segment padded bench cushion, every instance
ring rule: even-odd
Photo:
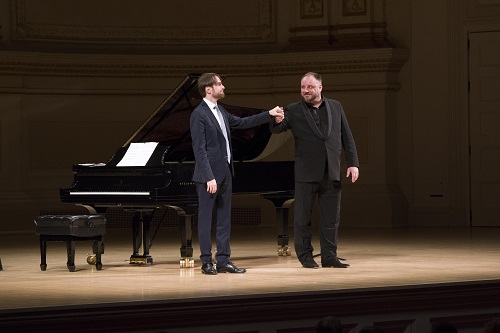
[[[103,235],[106,231],[106,219],[104,214],[99,214],[95,215],[42,215],[35,218],[36,233],[39,235],[64,235],[82,237],[89,237]]]

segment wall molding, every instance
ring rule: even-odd
[[[323,74],[378,72],[387,72],[398,73],[410,54],[407,49],[386,48],[374,49],[307,52],[296,52],[277,54],[219,55],[205,55],[201,57],[196,55],[128,55],[91,55],[19,52],[11,51],[0,52],[0,75],[10,75],[64,77],[128,77],[132,78],[145,77],[151,78],[182,77],[191,72],[213,71],[248,77],[274,76],[302,74],[310,70],[314,70]]]

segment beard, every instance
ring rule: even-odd
[[[307,95],[302,95],[303,98],[305,102],[312,104],[313,102],[317,100],[319,96],[315,94],[309,94]]]
[[[212,96],[218,100],[221,99],[225,97],[225,95],[224,91],[221,91],[217,93]]]

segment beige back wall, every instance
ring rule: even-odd
[[[201,1],[192,1],[189,8],[171,7],[164,1],[150,1],[147,7],[132,1],[110,1],[105,5],[96,1],[76,1],[68,8],[60,1],[0,0],[0,209],[4,218],[0,226],[1,233],[33,232],[33,219],[43,208],[59,206],[59,188],[72,184],[71,164],[83,162],[102,162],[109,158],[189,72],[214,71],[228,73],[226,103],[265,108],[287,104],[299,99],[299,81],[302,74],[311,70],[321,73],[324,79],[325,95],[340,100],[347,111],[360,153],[361,177],[356,185],[346,184],[343,199],[342,224],[352,226],[469,225],[467,148],[467,96],[462,89],[466,78],[466,39],[469,26],[498,27],[499,17],[496,11],[484,12],[480,1],[466,0],[447,1],[375,0],[359,1],[361,7],[352,7],[352,1],[333,0],[316,1],[317,7],[306,6],[310,1],[263,0],[243,2],[221,1],[211,8]],[[291,140],[280,151],[279,158],[293,153]],[[499,12],[500,4],[489,2],[489,6]],[[274,212],[263,212],[266,221]]]

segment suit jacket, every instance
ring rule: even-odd
[[[217,183],[221,183],[225,175],[228,161],[227,160],[226,142],[220,126],[218,122],[206,102],[202,101],[193,111],[190,118],[190,126],[192,141],[192,145],[195,158],[195,167],[192,179],[194,182],[205,183],[216,178]],[[271,121],[272,117],[266,112],[242,118],[233,115],[229,113],[219,104],[218,105],[226,125],[228,139],[231,147],[231,138],[230,129],[241,129],[254,127]],[[231,149],[231,165],[232,163],[232,147]]]
[[[326,106],[328,121],[328,133],[327,137],[323,137],[316,125],[312,116],[306,104],[303,100],[299,102],[288,105],[285,109],[285,119],[279,124],[273,123],[270,128],[272,133],[279,133],[290,129],[294,135],[295,143],[295,182],[319,182],[323,178],[325,170],[325,164],[328,163],[328,177],[332,180],[340,181],[340,159],[342,147],[344,149],[348,167],[354,166],[359,167],[357,152],[355,142],[352,134],[344,111],[340,102],[332,99],[324,98]]]

